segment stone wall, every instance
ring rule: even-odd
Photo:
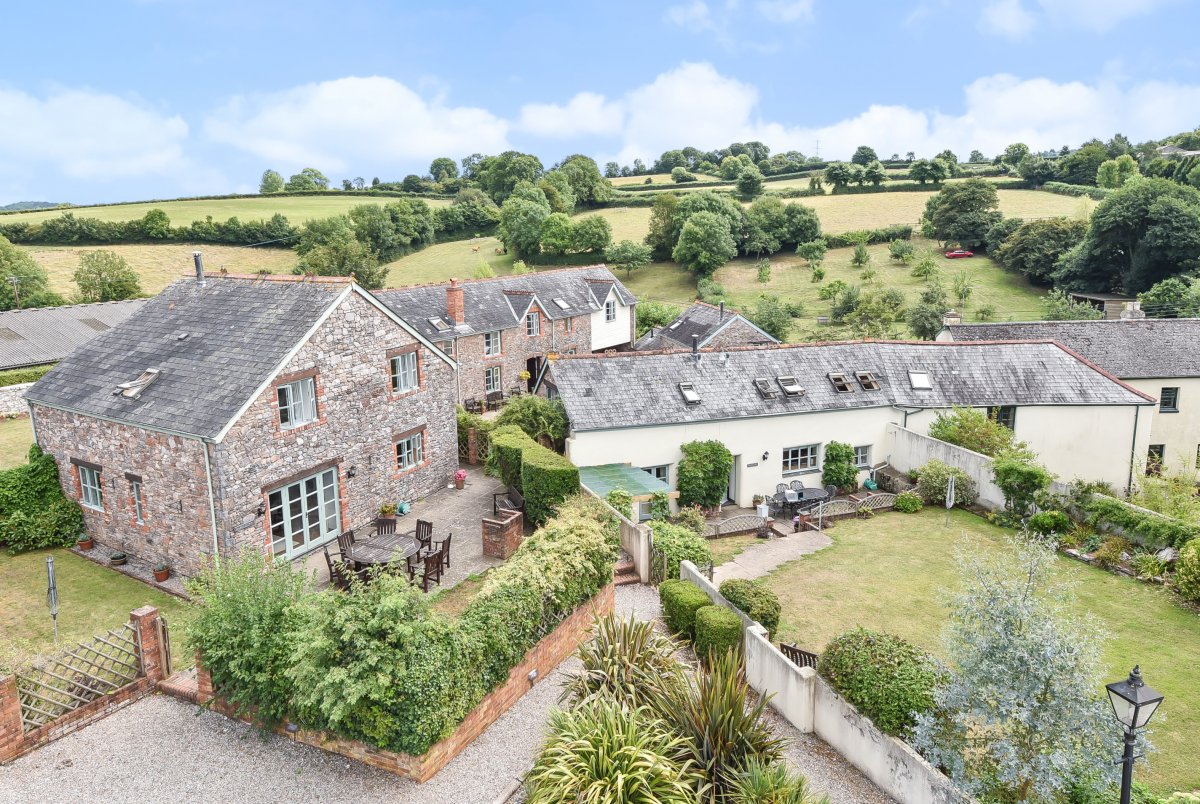
[[[420,387],[400,396],[391,392],[388,352],[418,345],[418,341],[359,296],[351,294],[279,373],[281,378],[317,370],[318,422],[289,430],[280,429],[276,387],[271,385],[253,402],[215,450],[214,470],[218,497],[218,527],[227,538],[222,550],[236,551],[244,547],[262,548],[270,543],[269,516],[256,514],[273,488],[335,465],[341,502],[341,529],[370,527],[382,503],[417,500],[448,484],[458,463],[453,368],[423,345],[419,349]],[[397,436],[424,429],[424,464],[402,473],[396,469],[395,444]]]
[[[0,387],[0,417],[9,417],[27,415],[28,407],[24,397],[24,392],[34,384],[32,383],[21,383],[8,386]]]
[[[126,685],[77,708],[51,722],[25,733],[21,719],[20,706],[15,676],[0,677],[0,763],[5,763],[39,747],[68,735],[154,692],[159,681],[163,680],[162,652],[165,647],[161,644],[159,627],[160,617],[157,608],[146,606],[131,612],[130,621],[138,630],[141,647],[141,667],[138,678]]]
[[[705,344],[703,348],[720,348],[742,346],[757,344],[772,343],[772,341],[744,318],[738,315],[735,319]]]
[[[508,679],[482,699],[449,736],[430,747],[427,752],[419,756],[382,750],[360,742],[341,738],[329,733],[302,729],[290,734],[284,727],[276,727],[277,733],[301,743],[356,760],[365,764],[421,782],[431,779],[507,711],[537,683],[543,680],[587,638],[596,620],[613,612],[615,587],[610,583],[589,600],[583,603],[554,630],[535,645],[518,664],[511,669]],[[231,717],[237,717],[232,708],[216,695],[210,676],[197,655],[197,702]]]
[[[501,354],[493,357],[484,356],[484,334],[457,338],[455,359],[459,362],[459,402],[472,397],[482,402],[486,395],[485,369],[499,365],[501,371],[501,388],[506,394],[514,387],[528,388],[528,384],[520,379],[520,373],[527,370],[529,358],[544,358],[551,352],[566,353],[572,350],[582,355],[591,352],[591,322],[589,313],[570,318],[572,330],[566,331],[567,320],[554,321],[542,316],[539,336],[525,335],[524,325],[501,330]]]
[[[523,512],[501,509],[498,516],[493,518],[483,517],[481,524],[482,546],[483,556],[506,560],[517,550],[523,540],[524,528]]]
[[[83,461],[100,467],[104,509],[100,511],[82,505],[86,531],[100,545],[115,551],[119,550],[152,564],[161,561],[183,576],[198,574],[214,550],[205,464],[205,444],[197,439],[160,433],[35,404],[33,416],[37,440],[43,450],[55,457],[63,490],[69,499],[82,500],[78,468],[71,460]],[[129,475],[141,477],[144,516],[142,525],[136,521]]]

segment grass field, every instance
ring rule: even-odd
[[[857,626],[895,633],[936,654],[942,650],[940,636],[948,614],[941,596],[962,586],[953,548],[966,535],[992,548],[1000,548],[1003,531],[971,513],[928,508],[918,515],[888,513],[871,520],[844,520],[829,530],[833,546],[781,567],[767,576],[764,582],[780,596],[783,607],[779,638],[819,652],[833,637]],[[1134,664],[1140,663],[1148,682],[1167,696],[1150,735],[1159,752],[1151,755],[1151,769],[1138,768],[1137,777],[1161,791],[1200,788],[1200,680],[1200,616],[1177,605],[1168,591],[1062,557],[1055,568],[1059,577],[1075,584],[1077,612],[1093,614],[1115,637],[1105,645],[1103,683],[1124,678]],[[1114,736],[1114,755],[1120,750],[1119,738]]]
[[[906,192],[807,197],[790,201],[807,205],[817,212],[824,232],[833,233],[882,227],[891,224],[916,224],[921,216],[928,198],[935,193],[931,192]],[[998,190],[1001,210],[1008,217],[1036,218],[1058,216],[1085,217],[1097,203],[1089,199],[1064,196],[1033,190]],[[639,242],[648,231],[651,208],[647,207],[606,208],[583,214],[604,216],[613,228],[613,240],[631,239]]]
[[[176,667],[189,667],[193,664],[184,646],[184,628],[194,612],[190,604],[117,572],[82,558],[65,549],[35,551],[16,556],[0,553],[0,618],[0,666],[8,665],[23,658],[54,650],[53,625],[45,604],[46,584],[46,555],[54,556],[59,592],[59,645],[64,646],[128,621],[130,611],[146,604],[158,607],[171,625],[173,661]]]
[[[206,270],[217,273],[223,266],[231,273],[254,273],[263,268],[275,273],[289,273],[296,264],[296,254],[289,249],[252,248],[206,244],[137,244],[131,245],[81,246],[31,246],[26,249],[35,260],[48,271],[51,289],[68,296],[78,291],[71,277],[79,266],[79,257],[88,251],[109,250],[122,255],[139,274],[143,291],[151,296],[181,277],[194,273],[192,252],[198,250],[203,253]]]
[[[11,468],[25,462],[29,448],[33,441],[31,423],[28,417],[0,420],[0,470]]]
[[[247,198],[201,200],[174,200],[155,202],[42,210],[0,215],[0,223],[23,221],[37,222],[62,215],[64,211],[70,211],[78,218],[87,217],[110,221],[124,221],[142,218],[150,209],[162,209],[175,224],[185,224],[211,216],[216,220],[224,220],[234,216],[243,221],[267,219],[277,213],[284,214],[292,224],[299,224],[311,219],[328,217],[346,212],[351,207],[367,203],[385,204],[398,199],[391,197],[369,197],[344,195],[331,191],[328,195],[312,196],[263,196]],[[441,199],[425,199],[430,206],[448,205],[450,201]]]
[[[672,179],[670,173],[653,174],[613,178],[609,180],[614,187],[621,188],[646,184],[646,179],[652,179],[651,185],[675,188],[684,187],[689,185],[722,181],[719,178],[705,174],[695,173],[697,181],[678,185]]]

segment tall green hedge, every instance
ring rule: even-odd
[[[59,480],[58,469],[53,456],[43,453],[35,443],[29,450],[27,463],[0,472],[0,540],[11,554],[48,547],[72,545],[84,531],[84,521],[79,506],[63,494]]]
[[[722,582],[718,590],[728,601],[768,630],[768,637],[773,638],[778,626],[781,613],[781,604],[777,595],[770,589],[755,581],[733,578]]]
[[[678,579],[670,579],[662,582],[659,587],[659,593],[664,619],[668,627],[672,632],[691,638],[694,634],[696,612],[700,609],[711,605],[712,601],[703,590],[691,582]]]
[[[214,681],[219,695],[271,723],[288,718],[307,728],[323,729],[388,750],[420,754],[451,733],[488,692],[507,679],[512,667],[561,621],[610,582],[618,543],[618,522],[600,502],[577,495],[561,503],[557,514],[519,547],[509,561],[491,571],[485,584],[458,619],[431,610],[429,596],[409,584],[403,573],[384,573],[345,592],[312,590],[290,566],[263,568],[261,556],[222,563],[190,586],[201,605],[188,631]]]
[[[742,643],[742,622],[736,613],[722,605],[708,605],[695,611],[695,649],[698,656],[705,660],[710,656],[719,657],[730,651],[739,651]]]
[[[52,369],[54,365],[46,365],[4,370],[0,372],[0,388],[18,384],[35,382]]]
[[[506,484],[518,488],[525,499],[525,517],[536,525],[546,522],[563,500],[580,490],[578,469],[565,457],[537,443],[516,425],[506,425],[495,429],[491,434],[487,471],[497,476]]]
[[[874,229],[822,235],[828,248],[840,248],[853,246],[861,242],[867,244],[874,244],[889,243],[896,239],[910,240],[913,233],[913,225],[896,224]]]

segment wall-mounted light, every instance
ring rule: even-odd
[[[356,477],[356,466],[352,465],[347,469],[346,476],[349,479]]]
[[[255,511],[257,517],[261,517],[265,515],[266,509],[265,503],[260,501]]]
[[[769,458],[769,451],[764,451],[762,455],[762,461],[767,461]]]

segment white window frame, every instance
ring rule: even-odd
[[[139,479],[130,479],[130,490],[134,505],[135,521],[139,524],[145,524],[145,518],[142,481]]]
[[[488,357],[499,356],[502,352],[502,335],[501,331],[497,330],[484,333],[484,355]]]
[[[784,475],[814,472],[819,471],[820,443],[809,444],[787,447],[782,450],[782,471]]]
[[[89,466],[77,465],[81,489],[80,502],[82,506],[95,510],[104,511],[102,470]]]
[[[397,470],[406,471],[419,467],[424,461],[424,448],[423,441],[424,431],[420,430],[397,441],[395,446]]]
[[[317,420],[317,403],[314,377],[306,377],[295,381],[279,385],[276,390],[279,409],[279,420],[282,430],[294,429],[311,423]]]
[[[268,522],[270,530],[272,555],[278,558],[293,559],[336,538],[340,530],[340,499],[337,470],[334,466],[268,492]]]
[[[854,447],[854,453],[855,467],[859,469],[869,469],[871,465],[871,459],[872,445],[860,445]],[[860,459],[860,450],[864,455]]]
[[[531,311],[525,315],[525,330],[527,336],[534,337],[540,335],[540,314],[535,311]]]
[[[390,360],[391,389],[393,393],[401,394],[419,389],[419,369],[418,362],[419,358],[418,351],[413,350],[394,355]]]
[[[491,393],[498,392],[502,390],[501,366],[493,366],[485,368],[484,372],[485,376],[485,393]],[[492,379],[494,376],[494,384]]]
[[[663,465],[658,465],[641,467],[643,471],[649,474],[658,480],[669,485],[669,475],[670,463]]]
[[[605,301],[605,322],[612,322],[616,320],[617,316],[616,310],[617,308],[616,300],[610,299]]]

